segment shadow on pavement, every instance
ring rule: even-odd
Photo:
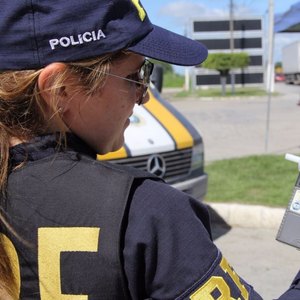
[[[231,230],[231,226],[227,224],[225,220],[212,208],[208,205],[207,206],[210,216],[211,222],[212,234],[213,240],[215,240],[229,232]]]

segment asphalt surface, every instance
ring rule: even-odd
[[[220,159],[244,156],[246,155],[266,153],[274,153],[278,154],[287,152],[300,153],[300,131],[298,126],[300,113],[300,107],[298,103],[300,99],[300,86],[287,85],[280,83],[275,86],[275,91],[281,94],[271,97],[269,113],[270,112],[269,122],[267,122],[268,106],[268,97],[252,97],[240,99],[233,99],[225,100],[221,98],[207,99],[201,99],[190,98],[183,100],[176,100],[171,102],[175,107],[186,116],[201,134],[204,140],[206,162]],[[167,99],[175,99],[171,95],[167,95]],[[267,131],[267,123],[269,127]]]
[[[232,227],[229,232],[220,236],[215,242],[237,273],[255,288],[264,299],[275,299],[285,291],[289,286],[300,267],[300,253],[295,249],[274,240],[278,229],[267,229],[263,228],[257,229],[250,228]],[[218,234],[225,228],[214,226],[214,232]]]
[[[266,97],[251,97],[240,99],[236,98],[228,99],[217,98],[211,99],[197,99],[191,98],[174,100],[172,92],[164,92],[164,97],[170,100],[175,107],[186,116],[201,134],[204,140],[206,163],[216,160],[250,155],[267,153],[282,154],[283,158],[285,153],[300,154],[300,132],[298,124],[300,113],[300,86],[292,86],[281,83],[275,85],[275,91],[279,94],[270,98]],[[215,242],[238,274],[253,286],[265,300],[275,299],[287,289],[296,273],[300,268],[300,253],[297,249],[274,240],[285,209],[273,209],[257,206],[225,205],[217,204],[210,206],[212,218],[212,225]],[[295,163],[295,181],[297,174],[297,167]]]

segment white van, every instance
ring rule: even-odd
[[[207,191],[207,175],[204,171],[204,150],[202,138],[192,125],[170,103],[163,99],[158,91],[152,85],[149,91],[150,99],[144,106],[135,106],[134,112],[131,118],[131,123],[125,132],[125,145],[120,150],[104,155],[97,157],[102,160],[108,160],[114,163],[131,166],[148,171],[162,178],[168,183],[178,189],[190,194],[195,198],[202,201]]]

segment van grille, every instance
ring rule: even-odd
[[[164,159],[166,166],[166,170],[165,174],[163,178],[166,182],[171,183],[177,180],[181,177],[184,177],[190,174],[192,152],[192,148],[187,148],[187,149],[171,151],[169,152],[157,153]],[[153,154],[137,156],[123,159],[112,160],[109,162],[116,163],[121,165],[125,165],[137,168],[141,170],[147,171],[148,160]]]

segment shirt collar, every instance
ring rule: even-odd
[[[73,152],[77,152],[96,158],[96,152],[93,150],[78,137],[71,133],[66,133],[66,144],[63,139],[60,143],[59,133],[54,134],[47,134],[36,137],[28,142],[19,144],[15,146],[10,148],[10,162],[12,166],[14,166],[24,162],[33,161],[39,160],[55,154],[58,152],[66,152],[64,151]]]

